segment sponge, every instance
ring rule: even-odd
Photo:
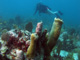
[[[36,47],[36,41],[38,37],[38,35],[34,33],[32,33],[31,36],[31,42],[29,47],[27,51],[27,55],[26,55],[28,59],[31,59],[35,57]]]
[[[55,45],[60,34],[61,29],[63,22],[61,19],[57,18],[55,18],[52,26],[52,30],[51,28],[49,39],[47,43],[50,49],[51,51]]]

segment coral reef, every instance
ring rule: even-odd
[[[20,31],[13,29],[5,33],[3,33],[1,38],[3,42],[2,43],[1,42],[2,46],[0,50],[1,50],[1,55],[6,57],[12,60],[12,59],[17,60],[23,60],[23,56],[21,59],[22,53],[24,56],[24,52],[27,52],[27,49],[30,44],[30,37],[31,33],[27,31],[20,30]],[[20,54],[21,54],[21,55],[20,56]]]
[[[4,41],[0,44],[2,44],[0,51],[1,49],[1,54],[4,58],[4,56],[11,60],[35,60],[37,57],[37,60],[41,60],[39,59],[44,60],[50,60],[51,58],[51,54],[50,54],[52,50],[56,44],[60,34],[61,29],[63,22],[61,19],[57,18],[55,18],[53,23],[52,28],[49,34],[47,31],[47,29],[46,29],[42,31],[42,26],[43,26],[42,22],[37,23],[37,24],[36,28],[35,33],[30,33],[29,31],[25,30],[26,31],[18,29],[17,31],[17,29],[13,29],[2,34],[1,41]],[[16,17],[16,20],[19,20],[20,18],[21,17]],[[60,51],[58,48],[58,52],[60,55]]]
[[[20,16],[17,16],[9,19],[5,19],[5,20],[1,18],[0,21],[0,60],[80,60],[80,26],[75,26],[77,27],[71,26],[63,25],[61,29],[61,26],[62,22],[59,18],[55,18],[53,22],[53,18],[46,16],[48,17],[43,17],[42,15],[42,18],[37,17],[33,18],[28,18],[30,17],[25,18]],[[42,22],[39,22],[40,21],[42,20]],[[37,23],[38,21],[39,23]],[[53,23],[53,25],[51,24]],[[61,30],[61,34],[60,32]],[[37,27],[36,25],[37,24]]]

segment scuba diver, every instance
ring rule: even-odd
[[[34,15],[38,12],[40,16],[42,14],[40,13],[52,14],[52,15],[56,15],[57,18],[61,18],[60,17],[58,14],[62,15],[64,14],[60,11],[56,11],[56,12],[51,11],[51,8],[41,3],[38,3],[36,7],[36,11],[35,11]]]

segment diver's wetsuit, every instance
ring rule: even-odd
[[[36,14],[38,10],[39,14],[40,16],[40,13],[48,13],[47,8],[51,10],[48,6],[41,4],[43,3],[38,3],[36,9],[36,10],[34,14]]]
[[[63,14],[59,11],[54,12],[50,10],[52,9],[47,6],[42,4],[43,3],[38,3],[36,9],[36,10],[34,14],[36,14],[38,10],[40,16],[40,13],[48,13],[54,15],[56,15],[57,18],[61,18],[60,17],[58,14],[58,12],[61,16]]]

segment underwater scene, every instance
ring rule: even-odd
[[[78,0],[0,0],[0,60],[80,60],[80,1]]]

